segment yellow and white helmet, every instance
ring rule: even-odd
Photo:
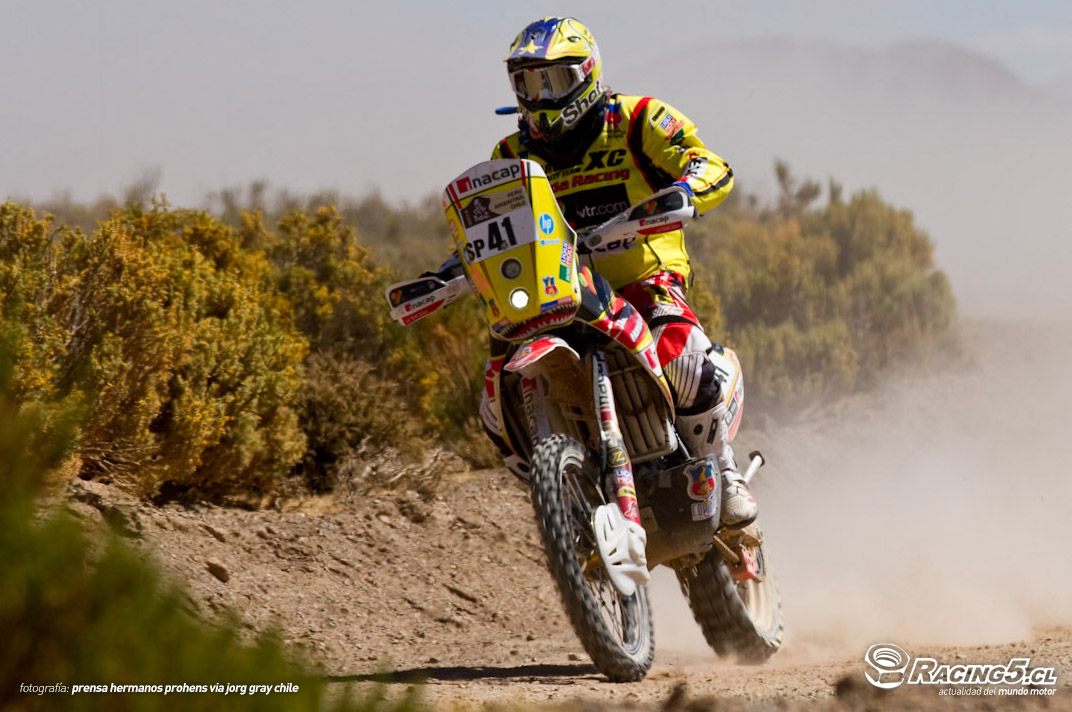
[[[601,59],[594,37],[585,25],[573,18],[549,17],[532,23],[522,30],[515,39],[505,60],[512,87],[516,95],[522,119],[533,139],[554,143],[578,123],[583,116],[600,104],[607,92],[603,84]]]

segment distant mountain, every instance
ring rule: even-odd
[[[1004,315],[1044,315],[1072,304],[1072,282],[1066,275],[1072,259],[1072,211],[1067,210],[1072,160],[1072,106],[1048,91],[1027,85],[993,59],[939,42],[916,42],[877,50],[815,42],[769,38],[721,43],[701,51],[675,53],[674,61],[617,74],[608,58],[607,73],[614,89],[630,93],[649,93],[666,100],[695,120],[708,144],[732,163],[741,188],[770,196],[776,188],[772,167],[776,157],[786,160],[798,176],[837,179],[849,190],[876,186],[885,198],[912,211],[937,244],[936,254],[967,311]]]

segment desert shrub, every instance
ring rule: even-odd
[[[278,637],[268,633],[247,644],[241,641],[236,619],[227,616],[208,626],[191,615],[187,593],[163,582],[154,569],[116,537],[88,534],[80,523],[60,509],[41,512],[34,499],[48,475],[76,446],[76,423],[85,415],[76,408],[45,418],[38,404],[18,406],[13,369],[12,338],[0,339],[0,476],[0,561],[0,623],[4,642],[0,665],[0,709],[142,710],[199,709],[383,709],[382,700],[374,696],[352,704],[346,699],[326,700],[325,682],[288,658]],[[122,685],[227,684],[299,684],[298,693],[245,696],[210,693],[70,693],[73,684]],[[68,692],[38,695],[19,691],[22,684],[46,686],[65,683]],[[412,698],[387,709],[412,709]]]
[[[240,253],[227,227],[203,213],[171,210],[164,204],[118,210],[91,234],[64,228],[52,230],[50,221],[9,203],[0,212],[0,249],[6,254],[0,280],[5,285],[0,324],[21,334],[16,346],[17,396],[21,402],[53,403],[78,394],[84,394],[90,410],[82,428],[80,454],[85,474],[127,477],[148,495],[166,485],[208,494],[268,486],[287,473],[305,450],[295,411],[305,345],[290,323],[289,308],[267,292],[268,263],[261,255]]]
[[[432,196],[414,205],[391,206],[375,194],[356,200],[329,193],[302,197],[279,190],[271,199],[266,183],[214,196],[222,217],[145,202],[142,189],[130,190],[126,207],[116,208],[91,232],[68,228],[10,202],[0,209],[0,324],[11,336],[16,358],[13,387],[20,402],[39,404],[43,418],[84,395],[89,409],[78,448],[85,474],[134,477],[145,492],[186,490],[202,495],[270,488],[294,471],[317,489],[329,488],[355,470],[354,462],[384,453],[447,446],[477,465],[492,465],[498,458],[482,434],[477,415],[487,347],[487,328],[476,300],[463,299],[406,329],[391,322],[383,293],[390,283],[438,266],[452,245],[438,200]],[[798,181],[783,163],[775,167],[782,194],[769,205],[739,192],[690,228],[689,244],[697,277],[690,300],[714,337],[737,348],[746,370],[750,408],[806,406],[818,396],[865,386],[888,369],[950,338],[956,310],[947,279],[933,264],[932,244],[906,211],[893,208],[870,190],[843,200],[840,187],[831,183],[827,204],[815,207],[822,191],[815,181]],[[103,199],[82,212],[68,201],[59,207],[80,220],[119,202]]]
[[[294,306],[297,324],[321,353],[306,365],[307,388],[302,417],[311,446],[305,460],[307,477],[313,482],[331,481],[335,464],[389,444],[404,452],[415,453],[415,446],[439,442],[465,452],[469,459],[483,464],[490,460],[476,419],[486,351],[486,328],[475,300],[463,300],[440,313],[407,328],[391,321],[384,295],[387,287],[400,277],[379,266],[359,240],[359,232],[334,206],[326,205],[309,212],[298,208],[282,216],[275,240],[258,239],[269,248],[280,293]],[[347,390],[349,404],[342,403],[323,378],[340,377],[340,390]],[[329,413],[340,418],[340,423],[328,424]],[[246,226],[261,219],[245,215]],[[389,421],[397,424],[393,432],[383,428]]]
[[[305,364],[305,382],[302,393],[301,424],[309,443],[303,462],[303,472],[308,483],[317,491],[331,490],[341,483],[359,489],[365,489],[379,483],[362,481],[357,475],[361,462],[393,449],[406,456],[416,457],[428,443],[426,431],[412,415],[397,383],[385,377],[370,363],[345,354],[314,352]]]

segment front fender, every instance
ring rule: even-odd
[[[554,353],[557,358],[564,358],[575,363],[580,362],[580,356],[565,340],[559,337],[550,335],[541,335],[523,343],[511,357],[504,367],[506,371],[518,373],[526,377],[534,377],[544,365],[539,362]]]

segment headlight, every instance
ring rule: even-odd
[[[509,301],[512,307],[517,310],[522,310],[529,304],[530,298],[528,293],[526,290],[519,288],[510,293],[509,297]]]

